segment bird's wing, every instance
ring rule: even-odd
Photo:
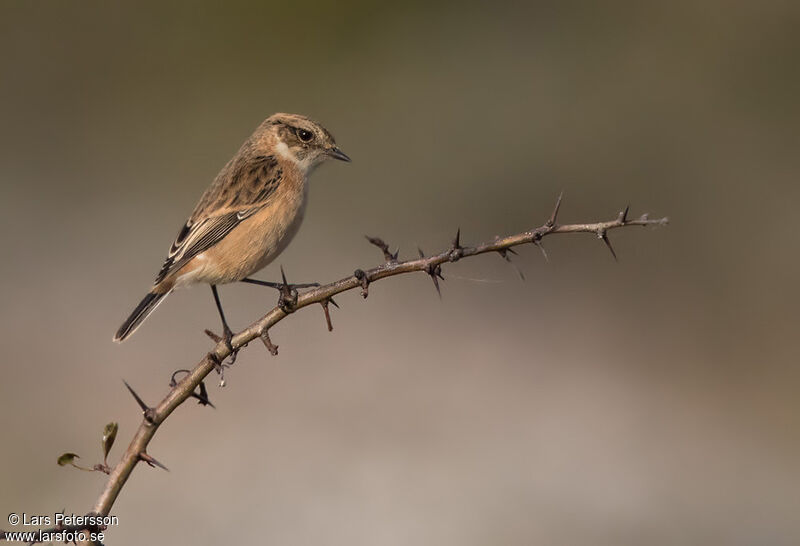
[[[172,273],[178,270],[196,256],[218,243],[243,221],[257,212],[267,204],[283,178],[283,173],[274,156],[260,156],[246,162],[244,166],[229,165],[207,191],[203,195],[194,212],[181,229],[161,269],[156,277],[154,284],[158,284]]]

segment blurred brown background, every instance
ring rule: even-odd
[[[380,235],[407,256],[448,245],[458,225],[467,244],[542,224],[560,190],[566,190],[562,221],[605,220],[631,202],[633,214],[670,215],[668,229],[613,231],[619,265],[592,236],[548,237],[549,265],[530,247],[515,261],[528,275],[524,284],[498,256],[487,256],[446,267],[441,303],[424,274],[376,283],[365,302],[354,292],[341,297],[330,335],[318,306],[297,314],[273,329],[281,354],[272,359],[260,345],[244,350],[222,389],[209,380],[216,411],[187,403],[165,424],[150,449],[172,472],[137,468],[114,508],[122,523],[109,535],[108,544],[574,545],[797,544],[800,540],[800,404],[798,400],[798,180],[800,8],[795,1],[561,2],[478,3],[270,2],[243,4],[4,1],[0,5],[0,192],[2,311],[0,529],[8,513],[87,512],[102,488],[105,476],[56,467],[57,454],[75,450],[88,465],[100,460],[99,436],[106,421],[121,422],[115,461],[141,419],[122,377],[152,403],[164,396],[171,371],[193,365],[211,345],[201,330],[219,325],[209,289],[201,287],[175,294],[121,347],[110,336],[148,288],[175,234],[201,192],[257,124],[274,111],[302,112],[325,123],[354,162],[323,166],[314,177],[306,223],[280,261],[294,281],[329,281],[380,262],[362,234]],[[275,304],[275,292],[238,284],[220,290],[233,327],[243,327]],[[277,263],[260,275],[276,280]]]

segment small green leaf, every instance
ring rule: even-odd
[[[117,434],[118,428],[118,423],[115,422],[111,422],[105,425],[102,439],[102,445],[104,456],[104,461],[106,461],[109,453],[114,443]]]
[[[79,458],[79,455],[72,453],[64,453],[58,457],[57,462],[59,466],[64,466],[70,464],[74,464],[74,459]]]

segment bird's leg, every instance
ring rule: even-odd
[[[294,284],[288,283],[282,266],[281,268],[282,282],[278,283],[247,278],[242,279],[242,282],[274,288],[278,290],[280,294],[278,302],[278,306],[286,312],[291,312],[297,301],[298,293],[297,288],[308,288],[321,286],[317,283],[306,283]]]
[[[223,330],[223,338],[222,338],[230,352],[231,360],[231,365],[235,362],[238,350],[234,350],[232,343],[233,334],[226,320],[218,293],[216,285],[211,285],[212,291],[219,314],[222,322]]]

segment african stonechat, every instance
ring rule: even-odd
[[[240,281],[276,286],[280,285],[247,278],[274,260],[287,246],[297,232],[303,219],[307,198],[309,174],[324,160],[331,158],[349,162],[350,158],[338,148],[332,135],[323,126],[302,115],[277,113],[266,119],[244,143],[203,194],[193,212],[181,229],[151,289],[115,334],[114,341],[122,342],[133,333],[167,295],[177,288],[198,283],[210,284],[222,321],[226,341],[230,343],[231,333],[222,311],[216,285]]]

